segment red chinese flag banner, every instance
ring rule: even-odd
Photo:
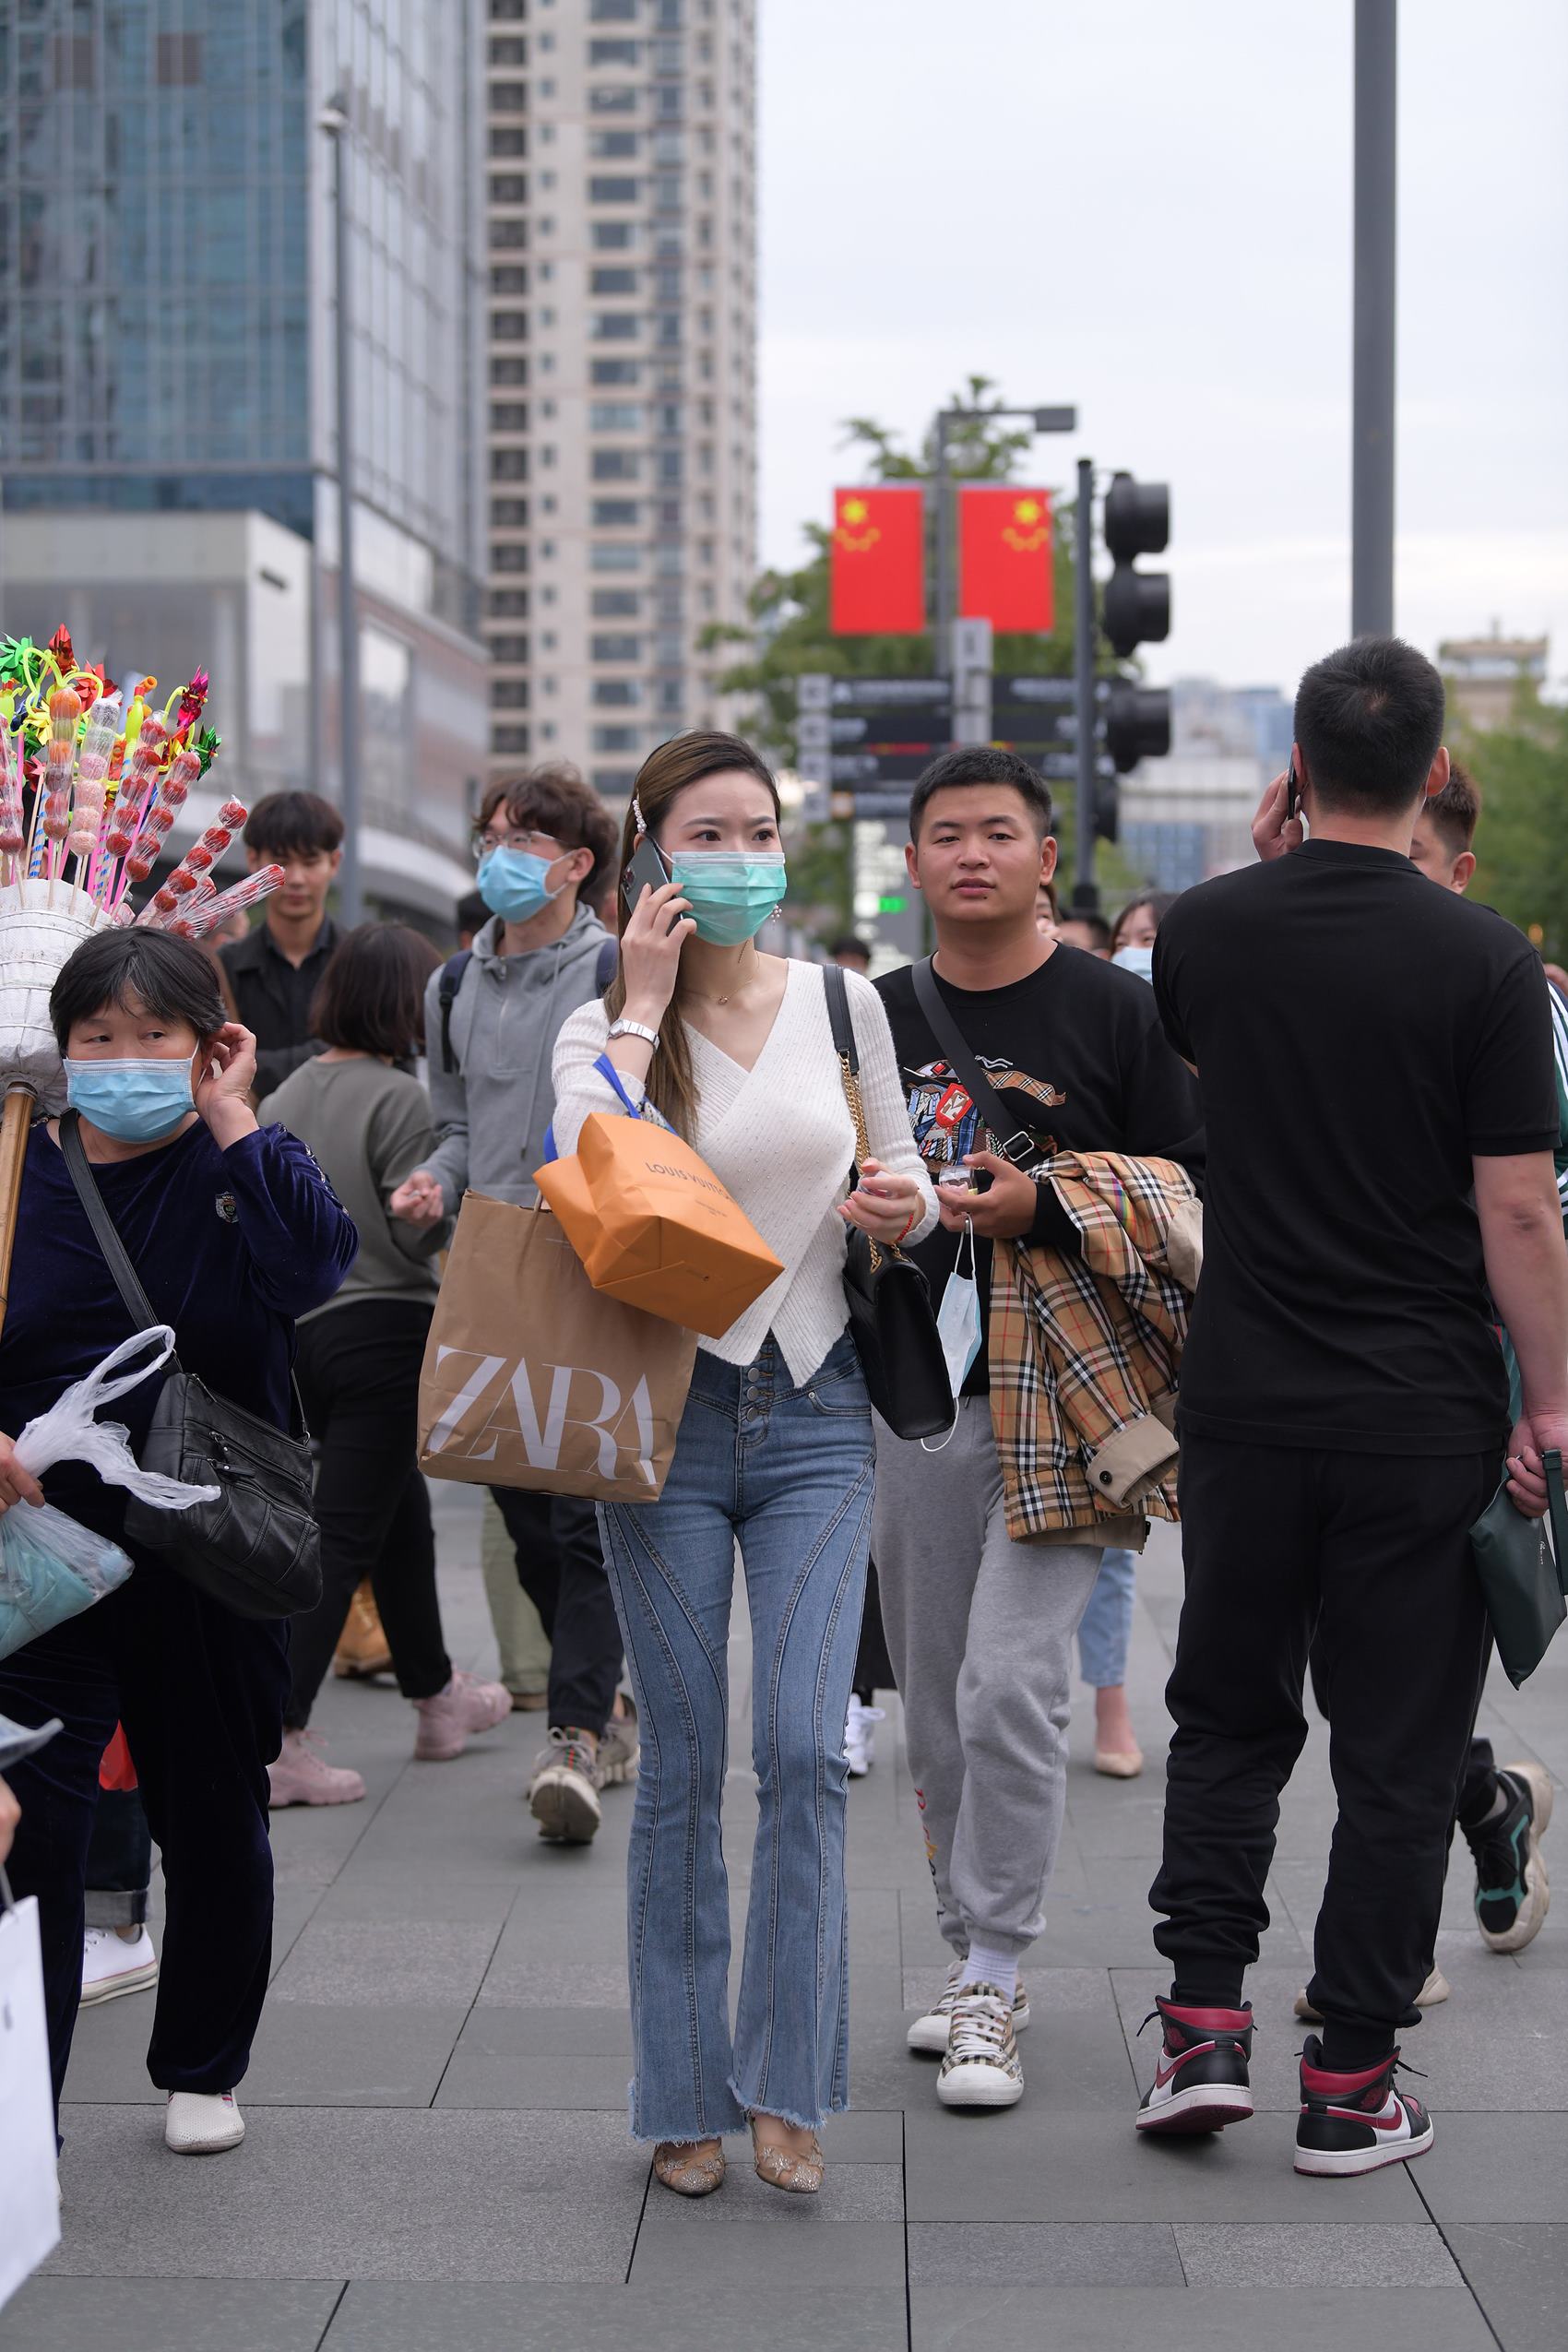
[[[836,490],[830,566],[830,626],[833,634],[921,633],[925,629],[923,494],[920,487],[878,487]]]
[[[988,618],[996,631],[1048,633],[1053,626],[1053,592],[1050,498],[1045,490],[969,485],[959,490],[959,613],[966,618]]]

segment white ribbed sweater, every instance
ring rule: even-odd
[[[782,1262],[784,1271],[726,1333],[698,1344],[728,1363],[749,1364],[771,1328],[796,1384],[803,1384],[821,1363],[848,1322],[842,1281],[847,1235],[835,1208],[845,1196],[855,1139],[833,1044],[821,967],[791,959],[776,1023],[749,1073],[687,1023],[699,1096],[692,1143]],[[876,991],[861,976],[845,973],[860,1064],[861,1085],[872,1157],[918,1180],[923,1211],[907,1239],[920,1240],[937,1221],[934,1196],[914,1145],[886,1016]],[[575,1151],[582,1121],[593,1111],[624,1114],[614,1090],[593,1065],[607,1045],[608,1015],[597,1000],[571,1014],[560,1030],[553,1059],[555,1147],[564,1158]]]

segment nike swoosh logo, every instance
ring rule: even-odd
[[[1155,2088],[1163,2088],[1171,2081],[1182,2065],[1194,2056],[1212,2050],[1216,2046],[1212,2040],[1194,2047],[1178,2054],[1168,2067],[1157,2066]]]
[[[1383,2111],[1373,2115],[1363,2110],[1330,2108],[1326,2111],[1332,2117],[1357,2122],[1384,2132],[1397,2131],[1403,2127],[1406,2120],[1405,2110],[1396,2105],[1393,2114]]]

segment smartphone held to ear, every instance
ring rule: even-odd
[[[650,836],[645,834],[639,838],[623,878],[623,891],[628,906],[635,907],[645,886],[656,890],[666,885],[672,878],[657,846]]]
[[[1286,777],[1286,791],[1285,820],[1288,824],[1301,814],[1301,789],[1292,756],[1289,763]]]

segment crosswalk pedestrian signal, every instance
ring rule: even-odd
[[[1103,592],[1101,620],[1104,634],[1119,658],[1130,657],[1141,642],[1163,641],[1170,633],[1170,596],[1169,574],[1136,571],[1134,558],[1163,552],[1170,539],[1170,491],[1165,483],[1140,483],[1127,471],[1115,472],[1103,505],[1103,537],[1115,566]]]

